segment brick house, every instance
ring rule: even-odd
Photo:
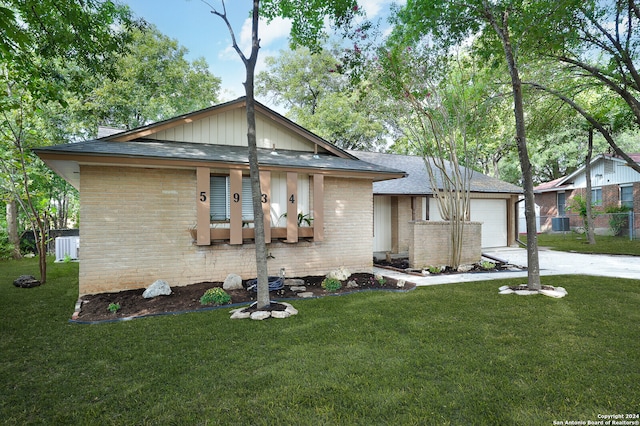
[[[171,119],[89,141],[39,148],[34,151],[48,166],[80,191],[80,252],[79,295],[143,288],[158,279],[167,280],[173,287],[204,281],[222,281],[231,271],[247,279],[256,276],[251,192],[248,175],[246,109],[244,97],[239,99]],[[269,254],[269,274],[276,274],[284,267],[288,276],[323,275],[340,265],[352,271],[370,272],[372,268],[373,182],[406,176],[403,171],[366,162],[322,139],[261,104],[256,104],[257,135],[266,236]]]
[[[608,207],[628,206],[634,213],[640,212],[640,174],[627,165],[625,160],[610,154],[601,154],[593,159],[590,166],[592,204],[595,212],[603,212]],[[534,187],[536,204],[540,209],[541,232],[566,229],[554,229],[554,219],[556,224],[562,224],[557,218],[566,218],[565,222],[572,230],[583,226],[582,220],[577,213],[570,211],[571,201],[577,194],[585,198],[586,192],[586,167],[584,166],[569,175]],[[595,226],[597,233],[608,233],[609,224],[606,216],[596,216]],[[631,154],[630,156],[635,162],[640,162],[640,154]],[[640,228],[640,224],[636,220],[634,226],[636,230]]]
[[[397,167],[407,172],[407,176],[403,178],[376,182],[373,187],[374,197],[374,245],[375,251],[398,253],[408,252],[412,235],[410,223],[418,221],[427,221],[436,222],[441,220],[434,195],[423,158],[418,156],[348,151],[362,160],[387,167]],[[481,223],[481,237],[480,246],[484,248],[509,246],[515,244],[516,236],[516,204],[522,191],[520,187],[474,171],[470,173],[470,199],[469,216],[471,221]]]

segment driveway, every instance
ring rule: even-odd
[[[585,254],[556,251],[540,248],[539,253],[540,276],[551,275],[578,274],[636,279],[640,280],[640,257],[630,256]],[[448,275],[438,275],[421,277],[399,273],[380,268],[374,268],[374,272],[397,279],[401,278],[419,285],[430,285],[510,278],[524,278],[526,283],[527,271],[511,271],[487,273],[472,273]],[[505,261],[512,265],[527,266],[527,254],[526,249],[518,248],[495,248],[482,251],[487,254]]]

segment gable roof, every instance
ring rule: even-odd
[[[584,175],[586,170],[586,165],[583,165],[572,173],[563,177],[547,182],[546,182],[534,187],[534,191],[539,193],[546,192],[560,191],[574,188],[574,182],[579,175]],[[600,154],[593,158],[590,164],[593,171],[593,168],[596,164],[606,160],[612,161],[622,166],[627,166],[627,162],[621,158],[611,154]],[[640,163],[640,154],[628,154],[633,161]]]
[[[34,149],[35,153],[52,169],[75,187],[79,189],[80,173],[80,164],[121,165],[166,168],[191,168],[200,166],[217,167],[228,167],[248,169],[248,150],[246,145],[224,145],[208,143],[150,139],[154,134],[226,111],[246,107],[245,98],[240,99],[135,129],[117,133],[93,140]],[[258,148],[258,160],[262,170],[307,170],[314,173],[370,178],[374,181],[402,177],[405,173],[395,168],[367,163],[310,132],[261,104],[256,103],[256,111],[264,115],[269,122],[292,131],[309,151]]]
[[[110,134],[98,139],[100,140],[124,142],[144,138],[152,138],[154,134],[158,133],[169,128],[176,127],[180,125],[197,121],[210,116],[220,114],[224,112],[246,108],[246,97],[243,96],[234,100],[215,105],[210,107],[139,127],[134,129],[122,131],[114,134]],[[262,114],[272,121],[278,123],[294,133],[299,135],[313,143],[336,155],[354,158],[346,151],[334,145],[259,102],[255,100],[255,113]]]
[[[381,182],[374,182],[374,194],[381,195],[429,195],[434,194],[423,158],[419,156],[353,151],[348,151],[362,160],[385,167],[397,167],[407,172],[407,177]],[[520,187],[460,166],[461,170],[468,170],[471,174],[471,183],[470,188],[471,192],[490,193],[508,193],[517,194],[523,192]],[[451,170],[451,164],[446,161],[447,167]],[[437,185],[442,188],[441,179]]]

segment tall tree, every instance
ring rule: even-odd
[[[128,53],[118,58],[114,65],[117,77],[113,79],[89,79],[94,88],[89,95],[79,100],[76,109],[85,117],[95,122],[86,124],[95,128],[97,124],[130,129],[210,106],[218,103],[218,93],[220,89],[220,79],[212,74],[204,58],[199,58],[190,63],[185,57],[187,49],[161,33],[153,26],[134,30]]]
[[[469,130],[477,119],[474,114],[479,110],[470,103],[470,92],[465,73],[455,67],[456,62],[452,61],[453,65],[442,70],[435,62],[441,62],[430,48],[409,48],[402,46],[394,46],[378,54],[380,67],[379,80],[397,102],[405,104],[407,113],[403,117],[401,126],[407,130],[407,139],[415,152],[423,158],[431,186],[433,190],[441,218],[449,223],[450,239],[449,266],[457,270],[461,262],[465,223],[469,220],[470,186],[473,173],[472,169],[460,166],[464,163],[471,164],[475,162],[476,144],[471,142]]]
[[[446,47],[460,45],[472,36],[479,36],[480,41],[475,44],[488,58],[499,59],[507,66],[511,85],[515,126],[515,138],[519,159],[524,191],[527,231],[528,287],[532,289],[541,288],[539,269],[532,172],[527,145],[522,83],[520,75],[520,56],[526,56],[528,49],[543,43],[556,45],[562,41],[548,37],[556,33],[549,31],[571,17],[565,14],[577,5],[575,0],[562,0],[558,2],[514,0],[446,0],[428,0],[424,1],[408,0],[406,5],[398,11],[398,20],[402,27],[397,27],[396,34],[410,40],[417,40],[431,35]]]
[[[328,17],[339,25],[347,25],[358,8],[354,0],[264,0],[261,7],[260,0],[254,0],[251,12],[251,51],[247,57],[238,45],[233,28],[229,21],[224,0],[220,0],[221,7],[215,7],[209,4],[212,13],[222,19],[230,32],[233,48],[245,65],[246,75],[245,83],[248,153],[254,217],[257,278],[257,308],[264,308],[270,305],[268,283],[267,252],[264,231],[264,218],[261,202],[261,194],[257,153],[255,111],[255,70],[259,49],[258,25],[260,14],[269,19],[280,17],[292,20],[291,45],[305,45],[315,52],[320,49],[320,39],[324,32],[325,18]]]
[[[387,129],[383,124],[388,116],[375,107],[380,104],[376,88],[365,79],[355,83],[343,72],[344,68],[337,52],[329,51],[325,49],[314,54],[308,48],[300,47],[294,50],[281,51],[278,57],[269,57],[265,59],[268,68],[257,75],[256,88],[258,94],[269,96],[279,105],[287,106],[287,116],[297,123],[342,148],[373,151],[381,148],[388,133]]]
[[[0,140],[4,155],[0,158],[4,177],[9,183],[15,200],[22,203],[23,209],[31,221],[34,233],[38,239],[40,279],[41,283],[46,283],[46,215],[39,210],[37,193],[31,188],[30,169],[33,159],[28,148],[36,144],[42,145],[48,139],[39,133],[38,112],[47,102],[54,101],[67,106],[66,94],[73,92],[78,93],[83,91],[82,74],[76,71],[87,69],[96,74],[108,75],[113,72],[112,63],[124,51],[129,35],[126,30],[134,26],[129,9],[115,4],[111,1],[89,0],[81,2],[73,0],[6,0],[0,6],[0,88],[5,96],[0,97],[0,112],[4,118],[0,122]]]

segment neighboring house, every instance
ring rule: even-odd
[[[602,212],[608,207],[628,206],[636,213],[640,212],[640,174],[627,165],[626,161],[610,154],[601,154],[594,158],[590,165],[591,187],[591,199],[596,211]],[[584,166],[569,175],[534,187],[536,204],[540,207],[541,232],[553,230],[564,231],[563,222],[571,228],[583,226],[581,218],[574,212],[570,211],[571,200],[577,195],[586,196],[586,167]],[[604,222],[595,224],[600,232],[605,232],[608,225]],[[631,154],[630,156],[635,162],[640,162],[640,154]],[[561,221],[557,218],[568,218],[565,222]],[[640,227],[640,223],[636,223],[636,228]],[[554,223],[557,225],[554,230]]]
[[[415,156],[348,151],[359,159],[385,167],[399,168],[407,172],[407,176],[403,178],[378,182],[373,184],[374,200],[374,251],[402,253],[409,251],[410,230],[409,222],[422,220],[435,221],[441,220],[423,157]],[[482,222],[481,235],[481,247],[500,247],[514,245],[516,238],[516,203],[523,189],[514,185],[474,171],[471,175],[470,196],[470,221]]]
[[[228,273],[235,273],[246,279],[256,276],[252,206],[248,176],[246,107],[244,97],[236,100],[168,120],[88,141],[35,149],[36,154],[50,167],[80,191],[80,254],[79,291],[80,295],[146,287],[157,279],[165,279],[174,287],[204,281],[222,281]],[[277,275],[283,268],[287,276],[321,275],[341,265],[352,271],[371,272],[373,245],[373,208],[372,183],[405,176],[397,168],[367,163],[329,143],[259,103],[256,107],[257,139],[270,274]]]

